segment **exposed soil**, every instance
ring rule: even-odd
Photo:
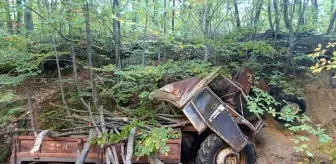
[[[260,164],[285,164],[285,163],[289,164],[298,162],[302,160],[302,156],[300,158],[293,148],[294,145],[290,139],[290,136],[285,135],[274,127],[267,127],[263,129],[262,129],[258,135],[257,136],[257,140],[258,140],[256,144],[257,148],[257,152],[258,158],[257,163]]]
[[[275,121],[271,118],[267,119],[268,126],[260,131],[257,135],[256,140],[257,151],[258,159],[257,164],[282,164],[305,163],[311,163],[317,159],[321,162],[317,163],[329,163],[325,155],[317,153],[313,159],[308,158],[307,154],[295,152],[294,147],[296,146],[292,140],[289,140],[294,136],[280,124]],[[335,83],[334,82],[329,73],[325,72],[326,73],[322,73],[321,77],[306,83],[305,88],[305,99],[307,103],[307,109],[306,113],[311,119],[314,124],[319,124],[327,130],[327,133],[335,139],[336,135],[336,88],[333,88],[331,83]],[[317,144],[317,138],[306,134],[299,134],[307,136],[310,140],[309,147],[314,148]]]

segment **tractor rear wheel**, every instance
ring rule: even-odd
[[[215,134],[210,134],[205,140],[202,144],[201,147],[198,152],[196,159],[196,164],[255,164],[256,162],[256,153],[255,148],[253,144],[248,144],[239,152],[234,151],[234,150],[219,137]]]

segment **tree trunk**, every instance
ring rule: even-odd
[[[331,8],[330,12],[333,13],[335,8],[335,0],[331,0]]]
[[[139,5],[134,3],[138,1],[137,0],[133,0],[132,3],[132,10],[135,11],[133,17],[133,21],[134,23],[133,28],[134,32],[135,32],[137,25],[136,26],[137,20],[137,16],[138,18],[137,14],[138,10],[137,12],[137,7],[135,7],[135,6]]]
[[[210,52],[209,37],[210,39],[209,34],[209,30],[210,22],[209,17],[211,6],[210,2],[207,2],[204,7],[203,24],[204,35],[205,45],[205,51],[203,60],[206,61],[207,61],[210,55]]]
[[[163,30],[164,36],[164,43],[163,56],[163,60],[166,60],[167,54],[166,38],[167,30],[167,10],[166,12],[167,6],[167,0],[164,0],[164,23],[163,28],[164,32]]]
[[[274,9],[275,13],[275,35],[277,36],[280,32],[280,20],[279,13],[278,0],[273,0]]]
[[[256,30],[258,29],[260,21],[260,16],[263,5],[263,1],[265,0],[259,0],[257,1],[256,12],[254,20],[254,26]]]
[[[298,0],[299,7],[298,12],[299,16],[298,21],[298,29],[299,27],[299,26],[303,24],[302,20],[303,16],[301,14],[303,11],[303,3],[305,3],[301,1],[303,0]]]
[[[61,93],[62,104],[67,107],[67,103],[66,103],[64,91],[63,84],[61,81],[62,79],[60,67],[59,62],[59,58],[58,53],[56,48],[56,44],[54,35],[52,33],[52,40],[53,48],[55,55],[58,75],[59,85]],[[66,109],[68,116],[71,116],[71,114],[69,110],[67,110]]]
[[[156,20],[156,0],[153,0],[153,14],[152,19],[155,25],[158,26],[158,22]]]
[[[9,0],[6,0],[6,6],[5,11],[6,9],[7,24],[8,32],[9,34],[13,34],[13,22],[11,17],[10,6]]]
[[[3,20],[0,20],[0,29],[3,29],[4,27],[4,22],[7,22]]]
[[[120,50],[120,45],[121,47],[120,38],[120,24],[119,20],[115,19],[113,19],[113,26],[114,36],[115,50],[116,64],[118,69],[121,69]],[[117,18],[120,18],[120,13],[119,9],[120,5],[119,4],[119,0],[112,0],[113,2],[112,6],[114,13]],[[121,80],[120,77],[119,77],[117,81],[119,82]]]
[[[146,45],[145,42],[147,37],[147,33],[148,19],[148,13],[146,9],[145,20],[145,27],[143,37],[143,45],[142,60],[142,65],[145,66],[145,57],[146,51],[145,53],[146,49]],[[144,0],[146,1],[146,6],[148,6],[148,0]]]
[[[22,0],[18,0],[16,1],[17,3],[17,16],[16,27],[16,31],[17,33],[21,33],[22,19],[22,8],[23,10],[22,5]]]
[[[37,133],[37,126],[36,122],[35,113],[31,98],[32,98],[31,91],[29,88],[28,90],[27,98],[28,100],[29,116],[30,116],[31,126],[33,130],[33,131],[35,138],[38,134]]]
[[[241,26],[240,18],[239,13],[238,5],[237,0],[234,0],[234,10],[235,14],[236,24],[237,28],[240,28]]]
[[[299,14],[298,27],[297,29],[299,30],[301,27],[301,26],[305,24],[305,16],[304,18],[305,11],[307,7],[308,3],[308,0],[303,0],[303,2],[299,10]],[[300,1],[301,3],[301,0]]]
[[[334,24],[336,17],[336,11],[335,9],[331,19],[330,18],[330,22],[328,28],[326,32],[326,34],[330,34],[331,31],[334,26]]]
[[[66,103],[64,91],[63,84],[61,81],[62,80],[61,71],[59,63],[59,58],[57,50],[55,38],[54,34],[51,34],[51,38],[53,50],[55,55],[55,59],[57,67],[58,76],[59,84],[61,95],[62,104],[67,107],[67,103]],[[50,18],[50,9],[49,11],[50,7],[48,1],[49,0],[45,0],[45,5],[48,12],[47,11],[48,19]],[[71,117],[71,114],[69,110],[66,110],[69,117],[70,115]]]
[[[70,52],[72,59],[72,63],[74,76],[75,84],[77,91],[80,91],[78,76],[77,69],[76,55],[75,53],[72,35],[73,27],[72,29],[72,24],[73,23],[69,22],[69,40],[70,38],[69,46]]]
[[[34,29],[33,19],[32,15],[32,11],[26,7],[25,8],[25,16],[24,14],[25,22],[25,26],[28,32],[29,31],[33,31]],[[32,6],[31,3],[31,1],[29,0],[25,0],[25,5],[28,6]]]
[[[271,29],[273,33],[274,30],[274,26],[272,20],[272,14],[271,5],[271,1],[269,0],[267,9],[268,13],[268,17],[270,29]]]
[[[313,18],[314,23],[317,23],[319,16],[318,17],[319,14],[318,7],[319,9],[318,5],[318,1],[316,0],[312,0],[313,10],[314,15]]]
[[[231,6],[230,1],[227,1],[226,6],[226,15],[230,15]],[[224,24],[226,24],[226,28],[229,33],[230,33],[230,27],[231,21],[226,21],[228,22]],[[212,31],[212,23],[213,22],[209,21],[209,31],[208,29],[209,33]],[[210,17],[209,19],[211,19]],[[210,11],[209,12],[210,14]],[[209,37],[210,39],[210,36]]]
[[[287,60],[287,67],[284,68],[286,68],[285,72],[289,71],[287,69],[290,65],[292,60],[293,46],[294,46],[293,43],[293,33],[292,18],[289,17],[289,4],[288,0],[283,0],[284,14],[284,19],[286,26],[287,30],[288,28],[289,34],[289,38],[288,36],[289,44],[289,50]]]
[[[172,32],[174,32],[175,28],[174,30],[175,26],[175,0],[172,0],[173,2],[172,17]]]

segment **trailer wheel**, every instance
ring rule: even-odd
[[[256,162],[256,153],[254,145],[250,144],[246,145],[244,149],[239,152],[234,151],[234,150],[219,137],[215,134],[210,134],[212,135],[208,136],[202,144],[200,149],[199,150],[196,159],[196,164],[255,164]]]

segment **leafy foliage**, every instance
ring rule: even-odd
[[[170,151],[168,146],[167,145],[167,141],[170,139],[175,139],[180,137],[182,135],[178,132],[177,132],[170,128],[166,128],[162,127],[160,128],[154,128],[153,130],[149,131],[142,130],[138,130],[139,135],[135,135],[140,137],[136,137],[135,155],[139,157],[142,156],[152,155],[158,151],[162,154],[166,155]],[[98,137],[93,138],[90,142],[94,144],[102,145],[105,144],[116,144],[128,138],[130,130],[135,127],[139,127],[140,129],[144,126],[144,122],[138,121],[133,121],[131,124],[124,126],[120,134],[116,134],[102,133],[102,135]]]
[[[158,150],[161,154],[165,154],[167,156],[169,151],[170,151],[168,146],[167,145],[167,141],[170,139],[175,139],[181,137],[181,133],[177,132],[170,128],[156,128],[150,132],[142,134],[137,142],[135,149],[136,149],[136,156],[140,157],[141,156],[154,155]]]
[[[323,153],[327,154],[329,156],[329,160],[333,162],[334,164],[336,161],[336,148],[335,144],[331,143],[333,142],[331,141],[327,143],[323,143],[319,144],[318,149]]]
[[[163,64],[156,66],[148,66],[144,67],[140,66],[132,66],[119,71],[114,71],[112,68],[113,75],[120,75],[123,81],[117,84],[113,82],[111,83],[112,87],[106,86],[102,86],[102,95],[107,96],[107,97],[112,96],[116,99],[118,103],[123,104],[129,104],[133,96],[140,96],[141,101],[147,98],[148,93],[158,88],[160,82],[164,77],[162,76],[168,77],[171,83],[172,82],[184,79],[193,76],[202,76],[209,72],[212,68],[210,63],[199,61],[173,61],[171,60]],[[112,77],[108,74],[104,77],[104,81],[111,81]],[[140,102],[134,102],[139,104]]]
[[[318,44],[318,46],[315,50],[315,53],[310,54],[309,56],[315,58],[313,59],[318,59],[318,61],[315,65],[311,67],[312,72],[314,73],[318,73],[325,69],[326,70],[336,69],[336,51],[333,51],[333,58],[332,56],[331,60],[327,60],[323,55],[328,51],[328,48],[332,48],[336,47],[336,42],[334,43],[328,43],[325,49],[322,48],[322,44]]]
[[[324,144],[329,142],[333,139],[326,134],[324,129],[318,126],[312,124],[309,117],[305,115],[296,115],[288,104],[286,107],[285,112],[276,112],[272,106],[276,106],[280,102],[276,102],[274,98],[270,95],[264,91],[257,88],[253,88],[256,94],[256,97],[249,97],[250,101],[248,103],[248,109],[252,112],[260,114],[271,114],[271,116],[280,115],[280,118],[285,120],[290,123],[285,124],[285,128],[286,127],[294,134],[298,132],[306,132],[319,138],[319,143]],[[298,152],[305,152],[309,156],[313,157],[312,148],[310,148],[306,142],[310,140],[304,136],[296,135],[295,138],[297,139],[292,139],[297,146],[293,148]],[[294,124],[294,121],[298,121],[298,125]]]
[[[102,133],[102,135],[94,138],[90,141],[91,143],[100,145],[107,144],[115,144],[121,142],[123,140],[127,139],[129,135],[131,129],[138,126],[141,127],[145,124],[144,123],[139,121],[133,121],[131,124],[124,126],[120,134],[110,134],[106,132]]]

